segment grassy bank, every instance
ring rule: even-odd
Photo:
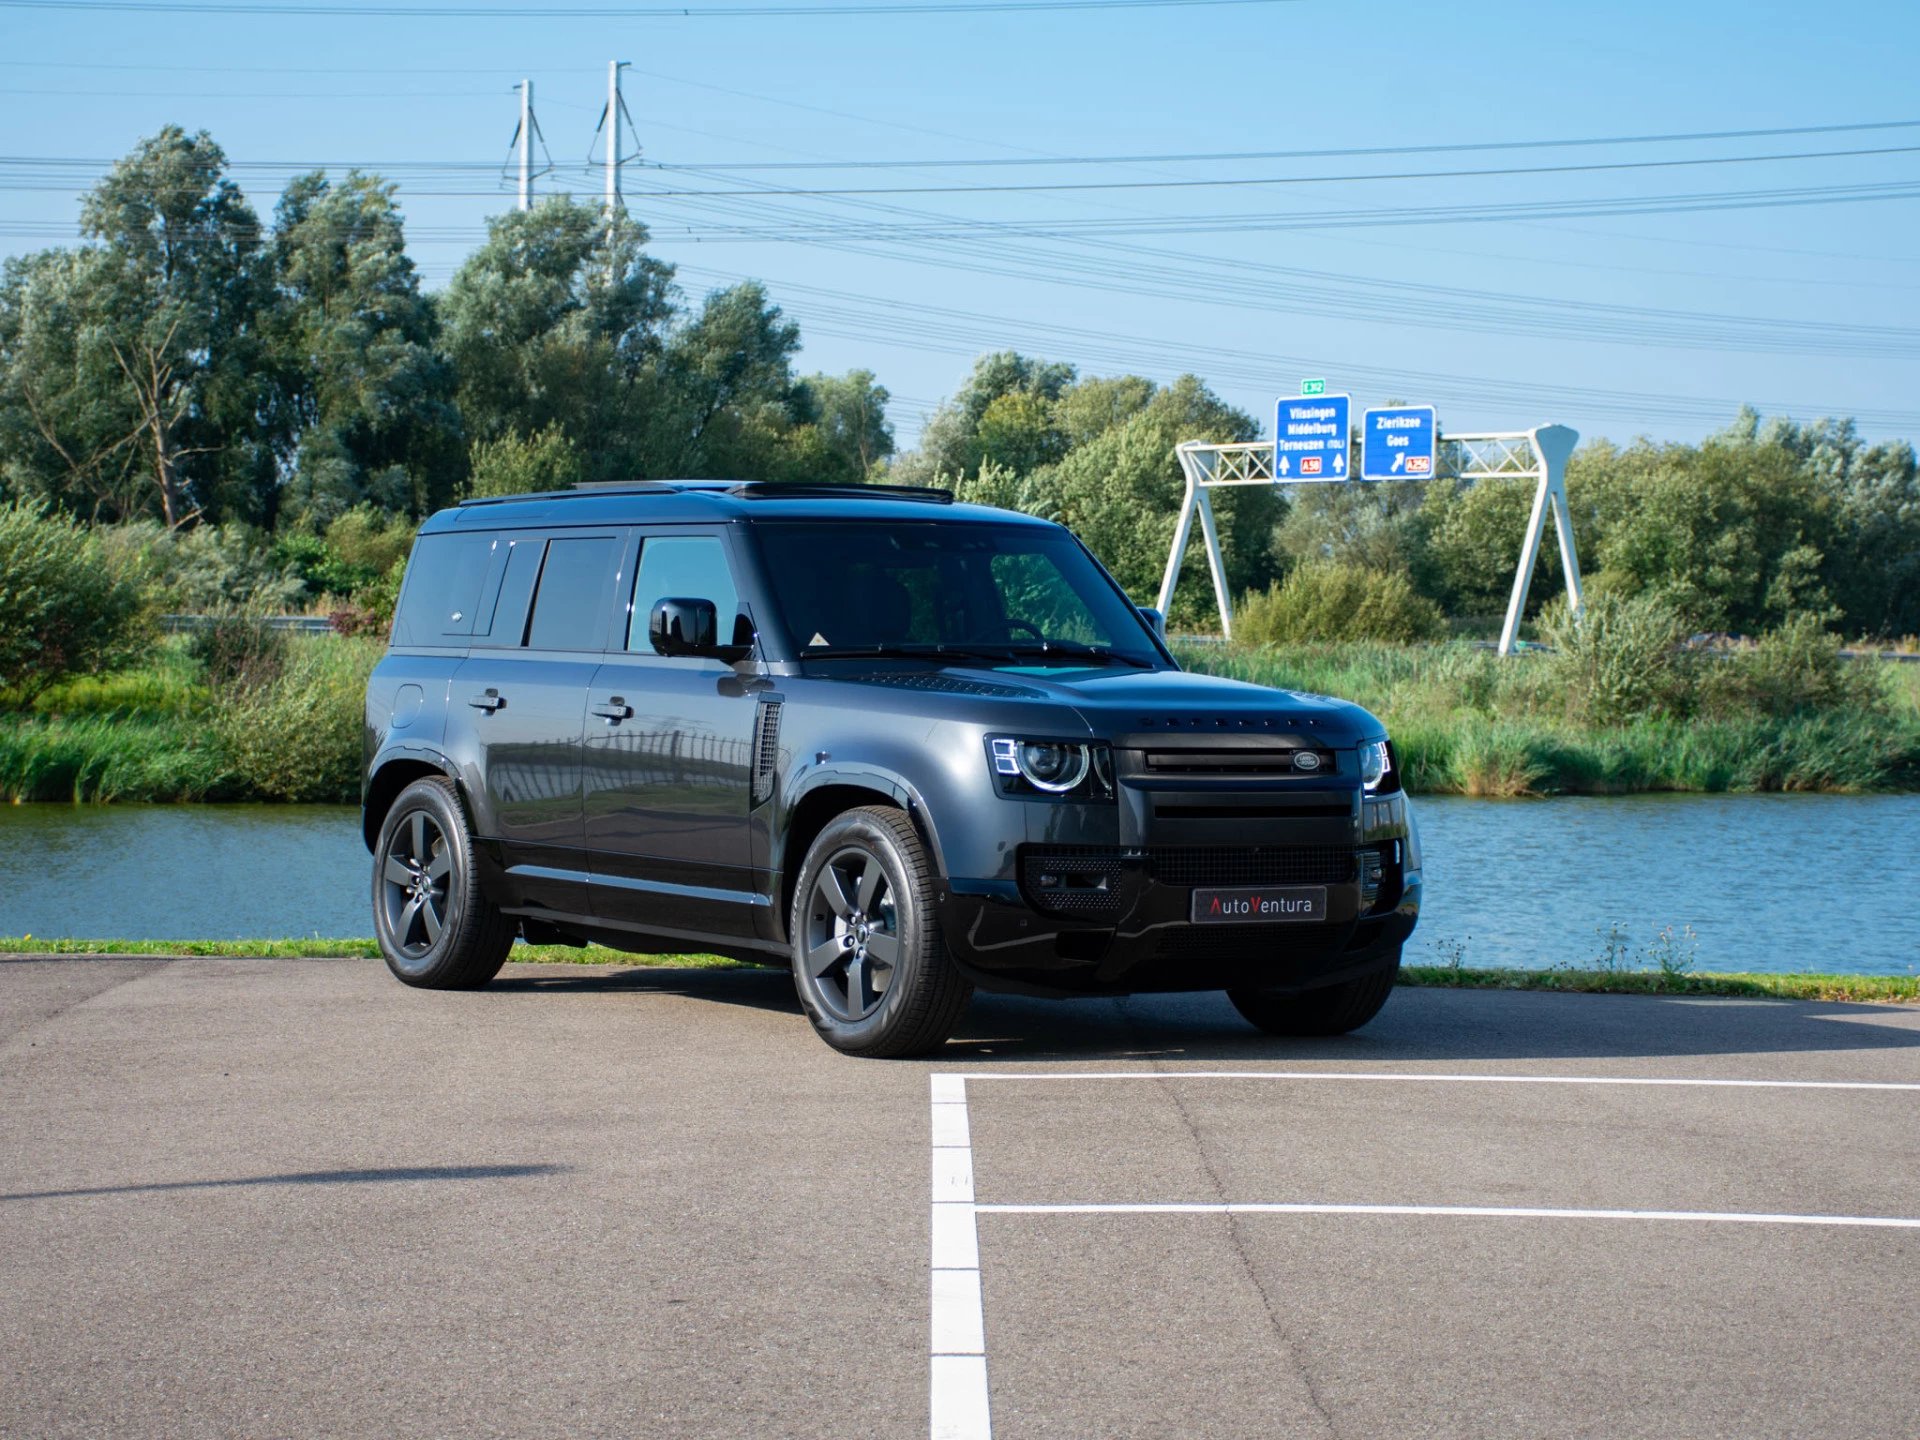
[[[1920,1004],[1920,976],[1862,976],[1831,974],[1673,973],[1611,969],[1473,969],[1440,965],[1404,967],[1400,984],[1417,987],[1556,991],[1578,993],[1759,997],[1797,1000]],[[91,940],[46,940],[33,937],[0,937],[0,955],[111,955],[261,958],[377,958],[378,950],[373,940],[159,941]],[[637,956],[596,946],[584,948],[521,945],[513,950],[513,962],[684,968],[729,968],[742,963],[711,955]]]
[[[0,690],[0,800],[72,802],[280,801],[349,802],[358,799],[364,680],[384,648],[375,641],[331,635],[279,637],[267,648],[235,658],[180,634],[158,641],[140,666],[59,683],[27,699]]]
[[[1564,688],[1542,655],[1501,656],[1466,644],[1427,647],[1355,645],[1255,649],[1196,645],[1181,648],[1180,658],[1187,668],[1281,688],[1327,693],[1355,701],[1381,717],[1393,735],[1410,791],[1498,797],[1553,794],[1612,794],[1638,792],[1883,791],[1920,789],[1920,667],[1866,661],[1880,693],[1877,704],[1790,714],[1699,715],[1598,725],[1574,717]]]
[[[1548,660],[1535,654],[1503,658],[1468,645],[1408,646],[1352,644],[1264,648],[1187,645],[1180,656],[1188,668],[1287,689],[1313,690],[1355,700],[1383,718],[1395,738],[1411,791],[1486,796],[1657,791],[1879,791],[1920,789],[1920,666],[1866,661],[1875,699],[1775,715],[1750,711],[1597,725],[1576,718]],[[208,658],[181,635],[161,642],[138,668],[54,686],[25,703],[0,691],[0,800],[21,801],[355,800],[358,794],[363,680],[382,649],[377,642],[333,636],[292,638],[267,672],[214,679]]]

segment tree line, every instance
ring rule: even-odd
[[[265,224],[227,173],[225,155],[209,135],[169,126],[123,158],[82,203],[83,243],[8,260],[0,280],[0,491],[103,523],[152,517],[174,532],[199,523],[323,529],[359,506],[418,518],[472,490],[530,482],[740,474],[815,480],[859,479],[893,450],[884,391],[865,370],[838,377],[794,373],[800,332],[753,282],[685,302],[669,265],[648,254],[643,225],[560,197],[496,219],[442,294],[426,293],[409,258],[393,184],[356,171],[336,181],[317,171],[291,180]]]
[[[755,282],[687,299],[635,220],[558,197],[497,218],[442,292],[426,292],[409,257],[394,185],[366,173],[294,178],[264,224],[234,182],[213,139],[172,126],[139,144],[83,201],[83,243],[9,260],[0,276],[0,498],[53,509],[111,531],[167,536],[173,604],[201,605],[246,588],[275,603],[391,586],[414,520],[468,493],[513,493],[586,481],[673,477],[950,484],[966,498],[1052,516],[1077,531],[1138,600],[1155,594],[1183,488],[1173,448],[1180,440],[1253,440],[1263,427],[1190,374],[1163,386],[1141,376],[1083,377],[1073,365],[1007,352],[987,355],[929,421],[917,450],[896,455],[885,391],[865,369],[838,376],[796,373],[799,329]],[[1920,474],[1908,442],[1865,443],[1850,420],[1803,424],[1746,413],[1700,444],[1585,444],[1567,474],[1584,571],[1596,591],[1656,600],[1692,629],[1756,632],[1808,615],[1857,635],[1920,633]],[[1239,596],[1308,588],[1293,610],[1355,611],[1484,619],[1502,610],[1531,497],[1530,482],[1437,482],[1238,489],[1218,497],[1229,583]],[[1174,607],[1179,623],[1206,624],[1212,608],[1203,565],[1189,567]],[[1549,546],[1536,597],[1553,596],[1559,559]]]

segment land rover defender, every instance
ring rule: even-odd
[[[1274,1034],[1337,1034],[1366,1023],[1387,999],[1421,899],[1421,852],[1391,744],[1380,722],[1352,703],[1182,672],[1154,611],[1140,610],[1070,531],[1029,516],[957,503],[942,490],[712,482],[648,482],[466,503],[432,516],[415,542],[386,654],[368,684],[363,823],[378,940],[393,974],[411,986],[479,987],[496,975],[516,938],[657,953],[704,951],[790,968],[805,1012],[827,1043],[854,1055],[922,1054],[951,1035],[974,988],[1059,996],[1221,989],[1252,1024]]]

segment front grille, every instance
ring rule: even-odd
[[[1141,753],[1144,767],[1149,772],[1163,773],[1327,775],[1334,773],[1336,762],[1332,752],[1313,748],[1279,747],[1147,750]],[[1302,755],[1313,757],[1302,764]]]
[[[1142,866],[1159,884],[1182,887],[1221,887],[1300,884],[1344,884],[1355,880],[1357,851],[1351,846],[1232,846],[1123,848],[1102,846],[1023,846],[1021,880],[1030,902],[1038,904],[1057,893],[1062,903],[1088,906],[1084,912],[1059,909],[1056,913],[1114,913],[1119,906],[1118,884],[1129,866]],[[1037,877],[1043,873],[1105,877],[1110,901],[1101,902],[1084,893],[1094,882],[1076,886],[1071,882],[1042,890]],[[1041,908],[1056,909],[1049,902]]]
[[[1300,884],[1345,884],[1354,878],[1355,850],[1351,847],[1327,846],[1278,847],[1212,847],[1154,847],[1147,852],[1149,871],[1159,883],[1175,886],[1206,887]]]

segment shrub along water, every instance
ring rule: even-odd
[[[1646,662],[1666,672],[1643,686],[1589,654],[1500,656],[1462,643],[1421,648],[1381,645],[1299,646],[1258,649],[1192,645],[1179,653],[1188,668],[1282,688],[1323,692],[1354,700],[1381,716],[1392,736],[1411,791],[1489,796],[1652,791],[1860,791],[1920,788],[1920,667],[1840,659],[1831,638],[1816,644],[1792,627],[1723,658],[1667,649]]]
[[[173,637],[158,645],[139,667],[116,674],[54,683],[31,698],[17,691],[0,692],[0,798],[12,801],[114,801],[274,800],[346,803],[358,798],[365,679],[383,648],[382,642],[334,636],[292,637],[264,630],[256,621],[238,621],[192,637]]]
[[[1180,657],[1191,668],[1284,688],[1320,691],[1356,700],[1387,722],[1412,791],[1487,796],[1646,791],[1886,790],[1920,788],[1920,666],[1839,660],[1830,642],[1790,627],[1726,658],[1674,651],[1672,680],[1660,684],[1656,712],[1602,722],[1584,676],[1615,674],[1578,656],[1527,654],[1504,658],[1468,645],[1345,644],[1264,648],[1185,646]],[[34,695],[0,691],[0,798],[11,800],[291,800],[350,802],[358,796],[364,680],[383,647],[373,638],[281,637],[256,644],[258,624],[235,621],[220,638],[170,637],[129,670],[51,683]],[[1616,682],[1603,678],[1603,694],[1617,697]]]

